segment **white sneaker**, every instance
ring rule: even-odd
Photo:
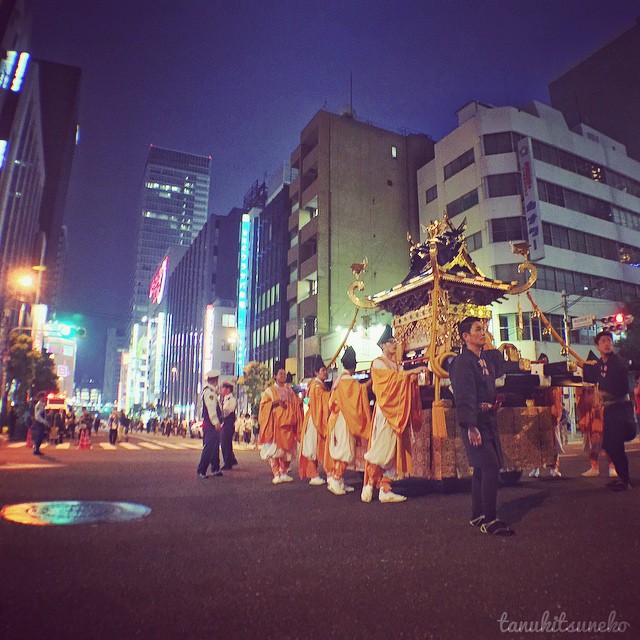
[[[339,496],[345,494],[344,490],[341,486],[338,480],[334,478],[330,478],[327,484],[328,490],[334,494]]]
[[[406,497],[395,493],[391,491],[384,492],[382,489],[379,493],[379,501],[384,503],[401,502],[408,500]]]
[[[535,468],[528,474],[530,478],[538,478],[539,476],[540,471],[539,468]]]
[[[294,481],[293,477],[287,474],[282,474],[278,477],[280,478],[280,482],[283,483],[293,482]]]
[[[343,479],[340,480],[340,485],[342,489],[343,489],[345,493],[349,493],[354,492],[354,487],[353,487],[349,485],[345,484]]]
[[[282,481],[281,476],[274,476],[272,480],[272,484],[274,484],[274,485],[282,483]]]
[[[616,468],[609,467],[609,478],[618,478],[618,475],[616,470],[614,469]]]
[[[599,474],[599,469],[597,468],[591,467],[591,468],[581,474],[584,477],[597,477],[601,474]]]
[[[364,485],[361,494],[361,501],[367,503],[371,502],[373,495],[373,486],[368,484]]]
[[[325,480],[319,476],[310,479],[309,484],[311,486],[321,486],[325,484]]]
[[[551,468],[550,471],[550,476],[553,477],[559,478],[562,477],[561,472],[555,468]]]

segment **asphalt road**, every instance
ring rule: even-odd
[[[433,638],[438,640],[516,638],[640,638],[638,555],[640,551],[640,445],[631,444],[632,479],[638,479],[636,490],[614,494],[604,488],[605,478],[584,479],[579,474],[588,466],[577,445],[563,461],[563,479],[528,480],[499,491],[500,513],[517,530],[517,536],[508,539],[485,536],[467,524],[469,503],[468,483],[445,495],[428,482],[413,480],[395,484],[411,499],[403,504],[360,503],[359,492],[341,497],[300,482],[271,486],[269,471],[254,450],[236,451],[240,467],[220,478],[198,480],[194,474],[200,451],[193,449],[50,450],[41,461],[24,448],[10,448],[0,443],[0,505],[53,500],[132,501],[152,508],[147,518],[110,524],[35,527],[0,520],[0,637],[10,639],[108,639],[153,638],[224,639]],[[550,622],[564,614],[565,625],[615,620],[631,625],[618,633],[509,633],[516,623],[541,621],[547,610]],[[360,489],[362,477],[352,473],[348,479]]]

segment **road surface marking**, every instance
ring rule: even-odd
[[[56,468],[63,466],[58,464],[36,463],[7,463],[9,464],[0,465],[0,471],[5,470],[16,470],[33,469]]]
[[[68,442],[66,443],[57,444],[56,449],[69,449],[70,447],[70,443]]]
[[[162,441],[161,446],[165,448],[177,450],[184,450],[183,446],[167,442],[163,442]]]
[[[8,445],[8,448],[17,448],[24,447],[26,446],[26,442],[19,442],[15,443],[12,443]]]
[[[140,447],[136,445],[129,443],[125,442],[121,442],[120,445],[121,446],[126,449],[131,450],[140,450]]]
[[[145,442],[139,441],[139,446],[142,447],[152,450],[162,450],[164,447],[154,444],[150,442]]]
[[[115,445],[108,443],[100,443],[100,447],[101,447],[106,450],[117,450],[117,448]]]
[[[202,449],[203,446],[201,440],[200,443],[183,442],[183,446],[185,447],[193,449]]]

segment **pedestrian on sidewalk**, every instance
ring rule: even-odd
[[[33,455],[39,456],[44,455],[40,450],[43,441],[45,436],[45,432],[48,427],[48,424],[46,418],[46,392],[42,391],[37,394],[36,399],[37,401],[34,408],[34,418],[31,428],[32,434],[32,438],[34,445]]]

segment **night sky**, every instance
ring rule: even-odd
[[[80,346],[77,378],[102,379],[105,327],[126,325],[135,254],[136,208],[149,144],[213,156],[210,213],[227,214],[256,180],[272,173],[298,144],[299,132],[320,108],[338,111],[349,102],[349,75],[353,73],[353,104],[358,118],[394,130],[426,133],[439,140],[456,126],[455,110],[472,99],[499,106],[520,106],[534,99],[548,103],[547,82],[631,25],[640,11],[637,0],[593,1],[539,0],[535,2],[484,0],[353,2],[170,0],[33,0],[33,55],[83,68],[80,110],[81,140],[77,147],[66,212],[71,247],[63,299],[64,309],[86,313],[88,336]]]

